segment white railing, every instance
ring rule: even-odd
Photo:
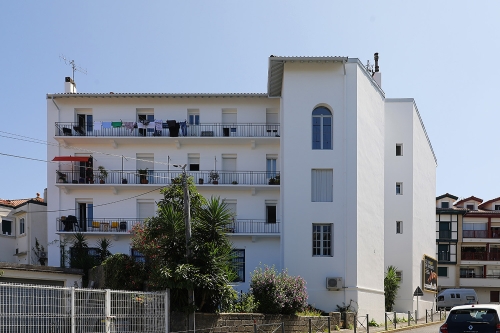
[[[28,332],[32,333],[53,332],[75,333],[80,332],[121,332],[125,333],[140,332],[161,333],[168,332],[168,292],[141,292],[71,288],[0,283],[0,324],[1,332]]]

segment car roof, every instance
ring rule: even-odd
[[[499,314],[500,312],[500,304],[474,304],[470,305],[466,305],[456,306],[451,309],[451,311],[455,310],[479,308],[477,309],[491,309],[496,310]]]

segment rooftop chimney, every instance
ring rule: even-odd
[[[374,72],[372,76],[376,83],[381,87],[381,74],[379,70],[379,66],[378,63],[379,57],[378,52],[374,54],[375,68]]]
[[[71,77],[65,77],[65,93],[76,93],[76,85],[74,81]]]

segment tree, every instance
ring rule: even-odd
[[[133,258],[125,254],[115,254],[110,256],[101,263],[104,269],[105,281],[105,288],[127,290],[139,291],[144,289],[144,281],[147,280],[147,276],[144,263],[138,262]]]
[[[84,274],[82,278],[82,285],[86,286],[88,282],[89,270],[95,266],[99,264],[98,260],[94,257],[89,254],[89,249],[87,240],[84,234],[78,232],[73,234],[71,242],[73,246],[70,249],[70,267],[82,269]]]
[[[133,247],[145,255],[150,270],[149,285],[152,289],[170,289],[172,309],[179,311],[190,311],[187,299],[187,289],[194,290],[197,311],[214,312],[229,299],[233,296],[232,288],[229,284],[236,276],[232,263],[232,245],[224,232],[232,221],[232,216],[226,204],[219,198],[212,198],[207,201],[197,192],[192,177],[187,179],[191,204],[191,221],[192,235],[188,245],[190,249],[190,257],[186,256],[185,222],[183,212],[183,192],[181,175],[175,179],[170,187],[162,191],[164,198],[158,202],[157,216],[148,219],[141,225],[134,227],[132,243]]]
[[[397,268],[394,266],[388,266],[387,269],[384,280],[385,304],[385,310],[388,312],[393,311],[393,308],[399,287],[400,280],[397,274]]]

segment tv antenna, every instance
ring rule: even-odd
[[[74,60],[68,60],[64,55],[60,55],[59,58],[64,61],[66,65],[71,65],[72,69],[72,78],[74,82],[74,77],[75,71],[78,71],[86,75],[87,74],[87,70],[81,67],[76,65]]]

